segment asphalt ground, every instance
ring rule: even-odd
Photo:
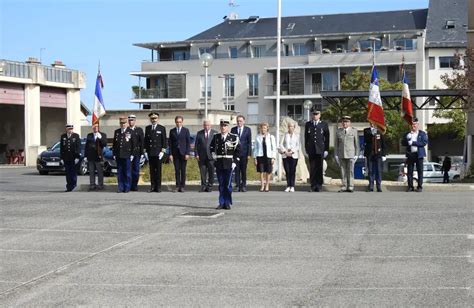
[[[232,306],[426,306],[473,307],[473,247],[474,195],[472,191],[426,191],[422,193],[409,193],[390,191],[379,193],[356,192],[351,194],[331,192],[313,193],[306,192],[286,193],[280,191],[233,193],[234,205],[231,211],[216,211],[217,193],[199,193],[195,192],[150,194],[143,192],[120,194],[109,191],[64,193],[64,175],[39,176],[33,168],[0,169],[0,306],[39,307],[70,306],[203,306],[215,307]],[[217,217],[181,217],[184,212],[221,214]],[[79,177],[79,183],[87,184],[88,177]]]

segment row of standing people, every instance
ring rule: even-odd
[[[136,117],[132,115],[119,118],[120,128],[114,132],[113,145],[113,154],[117,164],[118,192],[137,191],[139,174],[140,158],[143,153],[148,156],[150,171],[151,188],[148,192],[161,192],[161,168],[167,145],[166,128],[158,123],[159,116],[158,112],[151,112],[149,116],[151,124],[143,130],[135,125]],[[237,118],[237,125],[230,130],[231,135],[237,136],[239,141],[238,160],[235,160],[235,191],[247,192],[247,171],[248,157],[252,156],[257,170],[260,174],[261,186],[260,191],[269,191],[270,178],[277,153],[282,155],[287,182],[286,192],[294,192],[296,167],[298,162],[300,149],[300,136],[294,132],[295,127],[293,123],[289,124],[288,131],[282,138],[280,145],[276,146],[275,137],[268,132],[269,127],[267,123],[259,124],[259,133],[255,139],[255,145],[252,152],[252,133],[250,128],[245,125],[245,118],[241,114]],[[323,160],[328,156],[329,144],[329,131],[327,123],[320,119],[321,113],[317,110],[312,110],[312,119],[305,124],[304,137],[304,146],[309,159],[310,168],[310,192],[321,191],[323,183]],[[343,116],[342,125],[336,132],[335,151],[334,158],[340,167],[342,186],[340,191],[353,192],[354,167],[359,151],[358,131],[350,125],[350,116]],[[190,132],[183,124],[183,117],[177,116],[175,120],[176,127],[170,130],[169,139],[170,159],[174,163],[176,182],[176,191],[184,192],[186,181],[186,168],[191,148]],[[364,130],[365,149],[364,154],[366,158],[369,177],[368,191],[381,191],[381,180],[382,162],[386,160],[384,136],[374,125]],[[211,128],[210,122],[206,120],[203,124],[203,129],[197,133],[195,144],[195,156],[198,161],[201,175],[201,192],[212,191],[214,183],[214,159],[211,152],[211,143],[217,132]],[[422,191],[422,172],[423,158],[427,155],[424,148],[428,141],[426,133],[418,130],[418,121],[415,119],[410,132],[406,133],[402,139],[402,145],[407,146],[408,184],[408,191],[414,191],[413,180],[413,173],[415,165],[419,175],[417,191]],[[102,150],[107,144],[106,134],[99,131],[98,125],[92,125],[92,132],[87,135],[86,142],[85,156],[88,160],[90,175],[90,190],[103,189],[103,157]],[[73,190],[76,185],[75,168],[80,156],[80,139],[78,134],[74,133],[72,125],[66,125],[66,133],[61,136],[61,155],[66,169],[67,191]],[[95,183],[95,170],[97,170],[98,184]]]

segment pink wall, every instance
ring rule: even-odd
[[[56,88],[41,87],[40,90],[40,106],[42,107],[65,108],[66,108],[66,89]]]
[[[0,82],[0,104],[24,105],[24,90],[23,85],[19,84],[8,83]]]

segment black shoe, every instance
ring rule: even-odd
[[[422,192],[423,191],[422,187],[417,187],[416,192]]]
[[[217,210],[224,209],[224,205],[220,205],[215,209]]]
[[[156,190],[154,189],[149,189],[147,192],[149,193],[156,192]]]
[[[88,189],[88,191],[93,191],[97,190],[96,186],[90,186]]]
[[[340,189],[338,192],[340,193],[349,191],[346,189]]]
[[[348,189],[347,192],[352,193],[355,191],[352,189]]]
[[[231,209],[230,205],[224,205],[223,209],[224,208],[226,210],[230,210]]]
[[[180,187],[179,192],[184,193],[185,191],[185,189],[184,188],[181,188]]]
[[[207,189],[203,187],[201,187],[199,191],[199,192],[203,192],[207,191]]]
[[[381,188],[377,188],[377,192],[382,192],[382,189]]]
[[[414,190],[414,188],[412,187],[408,187],[406,191],[407,192],[413,192]]]
[[[242,187],[241,192],[247,192],[247,188],[246,187]]]
[[[374,191],[373,187],[370,187],[365,191],[369,192],[373,192]]]
[[[97,190],[100,191],[104,190],[104,186],[99,186],[98,185]]]
[[[161,189],[157,189],[156,191],[155,189],[155,192],[160,193],[163,191]]]
[[[130,191],[138,191],[138,188],[131,188]]]

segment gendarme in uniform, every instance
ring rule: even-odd
[[[73,124],[66,124],[66,134],[61,135],[60,146],[60,156],[64,163],[66,175],[66,191],[70,192],[76,187],[77,183],[77,173],[76,166],[79,161],[80,157],[81,149],[81,143],[80,136],[76,133],[73,132]]]
[[[216,209],[229,209],[232,204],[232,173],[239,159],[240,145],[238,136],[229,132],[229,121],[220,120],[221,133],[215,134],[210,145],[210,151],[215,160],[214,164],[219,184],[219,205]]]

